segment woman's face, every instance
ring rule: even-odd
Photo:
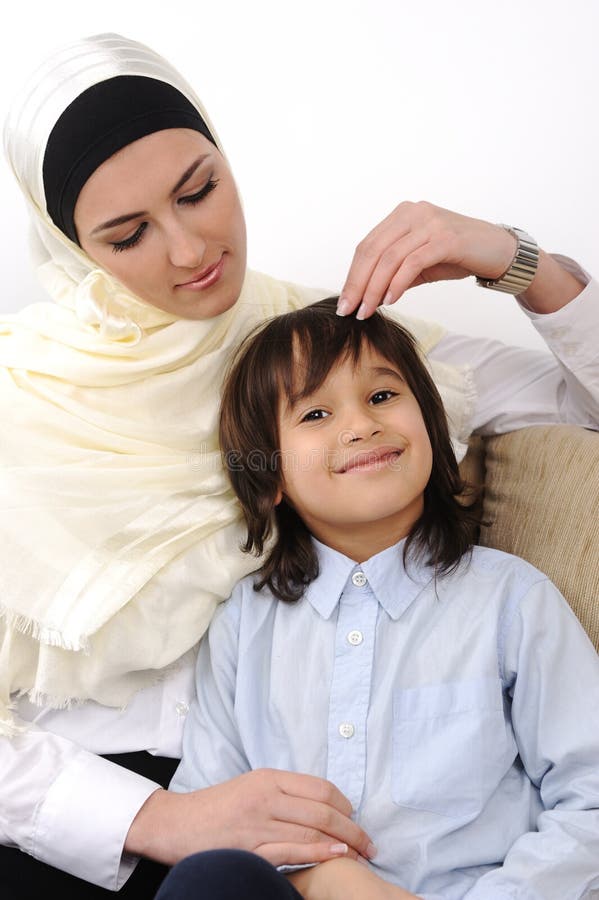
[[[76,203],[74,219],[81,246],[91,258],[140,298],[158,308],[187,319],[207,319],[218,315],[233,306],[240,294],[246,267],[246,235],[244,218],[235,184],[227,163],[217,148],[200,133],[186,129],[168,129],[148,135],[125,147],[103,163],[86,182]]]

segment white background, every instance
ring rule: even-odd
[[[402,199],[425,199],[471,215],[525,227],[545,248],[575,256],[584,267],[599,274],[598,198],[599,2],[592,0],[309,0],[293,3],[282,0],[171,0],[167,3],[54,0],[48,4],[12,3],[4,18],[0,75],[0,113],[3,119],[17,87],[48,51],[75,38],[113,30],[148,44],[174,62],[204,100],[231,161],[244,201],[248,220],[250,265],[274,275],[339,291],[356,242]],[[492,334],[522,345],[538,345],[536,334],[510,298],[477,288],[472,281],[419,287],[405,301],[406,310],[440,320],[452,328],[474,334]],[[11,311],[43,295],[28,264],[25,213],[5,162],[0,167],[1,220],[0,263],[2,271],[0,310]]]

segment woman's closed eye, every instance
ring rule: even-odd
[[[177,202],[181,205],[194,205],[200,202],[218,186],[219,180],[211,177],[205,185],[198,191],[193,194],[180,197]]]
[[[218,184],[218,179],[210,178],[200,190],[192,194],[181,197],[176,202],[182,206],[194,206],[200,202],[214,190]],[[134,247],[141,239],[149,223],[143,221],[138,227],[132,235],[119,241],[111,242],[113,248],[113,252],[120,252]]]
[[[113,248],[113,252],[120,252],[128,249],[136,245],[140,240],[149,223],[143,221],[132,235],[120,241],[115,242],[111,242]]]

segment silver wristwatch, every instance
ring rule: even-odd
[[[537,270],[539,254],[539,249],[535,240],[521,229],[505,225],[501,225],[517,239],[517,249],[511,264],[504,274],[497,279],[491,280],[476,276],[476,281],[479,286],[515,295],[522,294],[529,287],[535,276]]]

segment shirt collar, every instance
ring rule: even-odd
[[[414,561],[409,562],[407,571],[403,561],[404,539],[360,564],[313,538],[319,564],[319,575],[306,589],[304,596],[324,619],[328,619],[336,607],[348,581],[355,572],[363,572],[376,599],[391,618],[397,620],[434,576],[434,568]]]

